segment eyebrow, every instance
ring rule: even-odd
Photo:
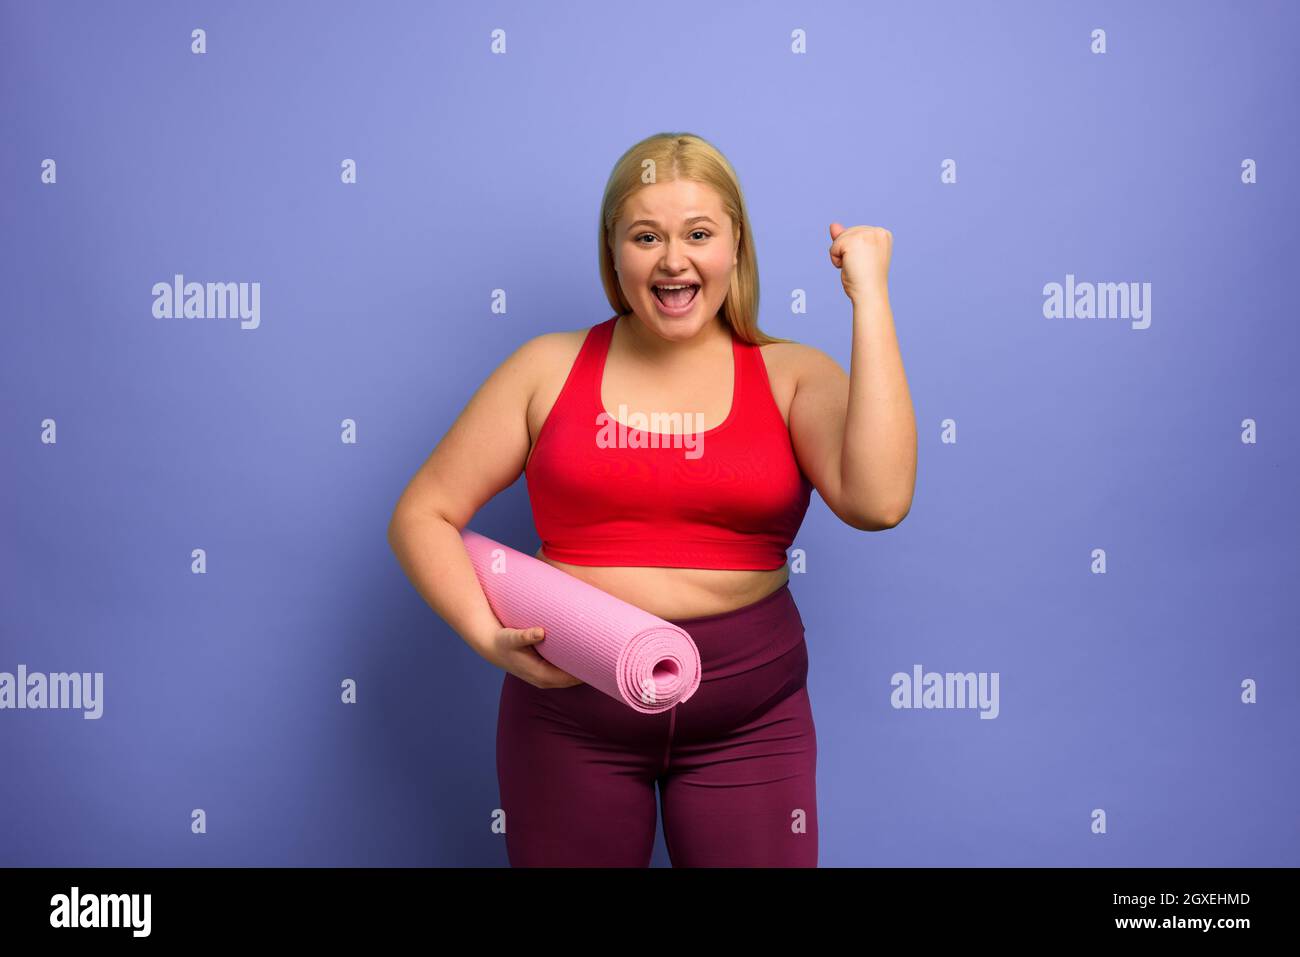
[[[689,225],[698,221],[706,221],[716,226],[718,225],[710,217],[703,215],[699,215],[689,218],[684,222]],[[642,219],[629,224],[628,231],[639,225],[649,225],[657,228],[659,224],[655,220]]]

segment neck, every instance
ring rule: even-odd
[[[689,363],[702,359],[720,348],[719,343],[725,343],[731,347],[732,331],[719,312],[690,339],[672,340],[662,337],[633,314],[623,314],[616,323],[616,332],[620,326],[622,331],[617,333],[624,340],[629,352],[639,359],[660,365],[674,364],[683,361]]]

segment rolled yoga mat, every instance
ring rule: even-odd
[[[697,646],[685,630],[535,558],[465,528],[460,534],[489,604],[503,626],[513,628],[543,627],[544,639],[533,647],[549,662],[639,712],[657,714],[689,699],[700,686],[701,660]]]

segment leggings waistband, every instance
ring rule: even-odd
[[[771,593],[752,603],[726,612],[689,618],[668,620],[689,633],[700,652],[703,682],[725,677],[764,665],[802,645],[804,641],[804,626],[788,582]]]

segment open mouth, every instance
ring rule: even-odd
[[[700,287],[695,283],[671,283],[669,284],[656,284],[652,286],[653,293],[662,304],[671,309],[678,310],[689,306],[693,301]]]

